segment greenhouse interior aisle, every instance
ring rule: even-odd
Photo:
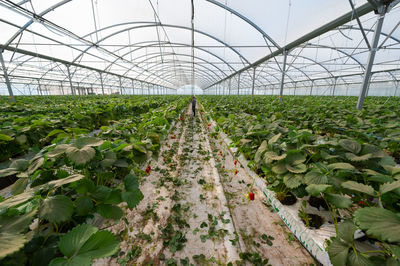
[[[107,228],[124,239],[121,244],[121,252],[112,258],[98,259],[94,265],[147,264],[157,265],[161,264],[174,265],[225,265],[239,261],[251,265],[312,265],[314,260],[289,231],[277,215],[267,203],[262,193],[253,188],[252,179],[229,152],[222,142],[210,130],[211,125],[205,124],[200,116],[193,117],[189,107],[171,132],[160,151],[160,156],[150,164],[151,170],[141,181],[140,188],[145,197],[134,210],[125,209],[125,217],[115,225],[106,225]],[[255,193],[255,200],[249,200],[249,193]]]

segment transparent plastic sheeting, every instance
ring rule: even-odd
[[[194,0],[194,48],[192,44],[191,0],[138,0],[134,1],[76,0],[0,0],[0,42],[7,71],[15,94],[71,94],[71,82],[77,93],[87,93],[160,94],[176,93],[179,88],[191,89],[192,79],[196,89],[211,94],[221,94],[221,87],[229,93],[239,89],[239,94],[250,94],[254,81],[255,94],[272,94],[279,90],[282,73],[283,55],[278,55],[256,66],[255,75],[251,69],[222,82],[218,82],[249,65],[345,14],[352,11],[349,0],[247,0]],[[355,11],[351,21],[299,45],[288,52],[284,94],[307,94],[313,86],[313,94],[326,95],[325,91],[334,86],[337,95],[358,95],[369,53],[369,49],[356,20]],[[395,6],[385,17],[374,65],[372,83],[379,83],[379,89],[370,89],[369,95],[395,95],[400,66],[400,47],[399,6]],[[372,11],[359,18],[370,44],[378,16]],[[0,94],[7,94],[3,70],[0,74]],[[367,0],[351,0],[355,8],[368,4]],[[70,84],[67,66],[70,62]]]

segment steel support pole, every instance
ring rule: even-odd
[[[120,92],[121,95],[123,95],[122,84],[122,80],[120,76],[119,78]]]
[[[332,96],[335,96],[335,91],[337,83],[337,81],[338,77],[335,77],[334,79],[334,83],[333,87]]]
[[[310,93],[310,96],[312,96],[313,87],[314,85],[314,81],[312,81]]]
[[[75,93],[72,85],[72,82],[70,70],[70,66],[69,65],[65,66],[67,67],[67,70],[69,82],[71,91],[71,93],[74,97]]]
[[[231,80],[233,79],[229,79],[228,88],[228,95],[231,95]]]
[[[295,82],[294,95],[295,97],[296,94],[297,82]]]
[[[99,72],[100,76],[100,79],[102,91],[103,96],[105,94],[104,91],[104,86],[103,81],[102,74],[103,73]]]
[[[256,67],[254,67],[253,70],[252,86],[251,95],[253,98],[254,94],[255,80]]]
[[[377,21],[374,33],[372,45],[369,55],[367,66],[366,65],[365,72],[363,82],[360,92],[358,100],[357,107],[360,111],[362,109],[363,105],[370,83],[372,69],[377,49],[377,48],[381,33],[384,19],[385,15],[385,11],[384,11],[379,14],[378,21]]]
[[[38,89],[37,89],[39,93],[37,94],[40,94],[42,97],[43,95],[41,87],[40,80],[39,79],[37,80],[38,84]]]
[[[238,77],[237,93],[237,95],[239,95],[240,85],[241,72],[239,72]]]
[[[61,80],[60,82],[60,86],[62,94],[63,96],[64,94],[63,84]]]
[[[131,80],[132,86],[132,95],[135,95],[135,89],[134,84],[134,80]]]
[[[10,98],[10,101],[15,102],[15,100],[11,85],[7,72],[7,70],[5,66],[3,55],[4,50],[1,50],[0,53],[0,57],[1,65],[3,70],[4,76],[6,82],[6,86],[7,86]]]
[[[284,61],[283,64],[281,80],[280,85],[280,89],[279,102],[282,102],[282,98],[284,86],[284,82],[286,73],[286,67],[287,57],[288,51],[285,50],[283,53],[284,57]]]

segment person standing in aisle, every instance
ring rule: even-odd
[[[192,98],[192,106],[193,116],[195,116],[196,104],[196,99],[194,95]]]

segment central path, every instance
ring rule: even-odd
[[[145,197],[135,210],[124,209],[126,216],[118,224],[110,226],[108,229],[119,235],[122,241],[121,251],[116,258],[103,259],[96,261],[95,265],[301,265],[311,265],[314,260],[289,232],[276,214],[272,212],[261,193],[254,188],[251,179],[235,160],[218,138],[209,132],[209,125],[203,123],[201,116],[193,117],[189,107],[184,115],[184,119],[176,124],[161,150],[158,160],[151,162],[152,172],[141,180],[141,189]],[[247,196],[249,192],[255,192],[255,200],[251,202]]]

